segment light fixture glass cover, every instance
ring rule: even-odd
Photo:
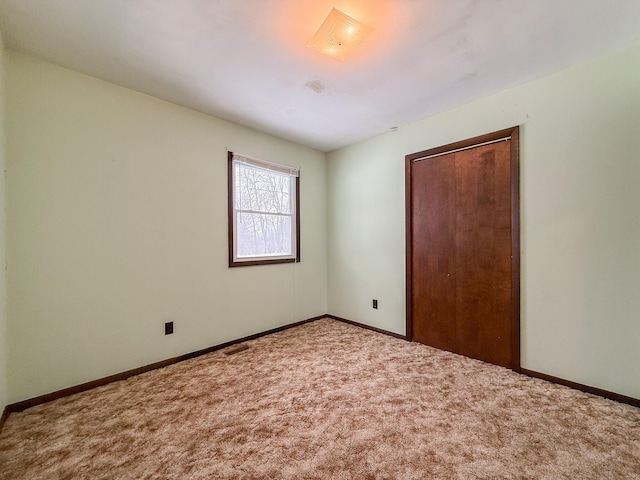
[[[306,46],[343,61],[353,53],[356,48],[373,29],[373,28],[356,20],[340,11],[333,8],[317,31],[306,44]]]

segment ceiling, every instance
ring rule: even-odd
[[[640,41],[640,1],[636,0],[0,0],[0,27],[7,47],[46,61],[326,152],[442,111],[549,74],[575,64]],[[375,29],[351,58],[343,63],[304,46],[334,6]],[[325,88],[320,94],[305,85],[310,81]]]

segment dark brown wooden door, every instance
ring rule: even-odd
[[[514,282],[519,276],[519,262],[513,262],[514,249],[519,249],[512,223],[519,215],[513,215],[513,204],[517,208],[517,178],[511,178],[518,173],[513,161],[513,136],[495,142],[449,153],[441,152],[423,159],[416,153],[408,166],[410,197],[410,227],[408,276],[411,280],[408,311],[412,318],[412,337],[415,341],[510,368],[519,369],[519,317],[519,291],[514,292]]]

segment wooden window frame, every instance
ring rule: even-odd
[[[301,261],[300,250],[300,179],[299,175],[295,177],[295,213],[293,217],[295,222],[295,256],[290,258],[272,258],[240,261],[236,259],[234,254],[235,236],[234,225],[235,227],[234,214],[235,216],[234,200],[233,152],[229,151],[228,154],[228,243],[229,267],[237,267],[291,263],[297,263]]]

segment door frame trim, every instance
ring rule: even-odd
[[[471,148],[503,139],[510,138],[511,194],[511,218],[512,240],[511,244],[512,264],[511,293],[511,334],[512,371],[521,372],[520,349],[520,226],[519,157],[519,126],[509,128],[411,154],[405,156],[405,223],[406,247],[405,251],[406,273],[406,338],[413,342],[412,288],[412,207],[411,174],[414,161],[428,157],[438,156],[458,150]]]

